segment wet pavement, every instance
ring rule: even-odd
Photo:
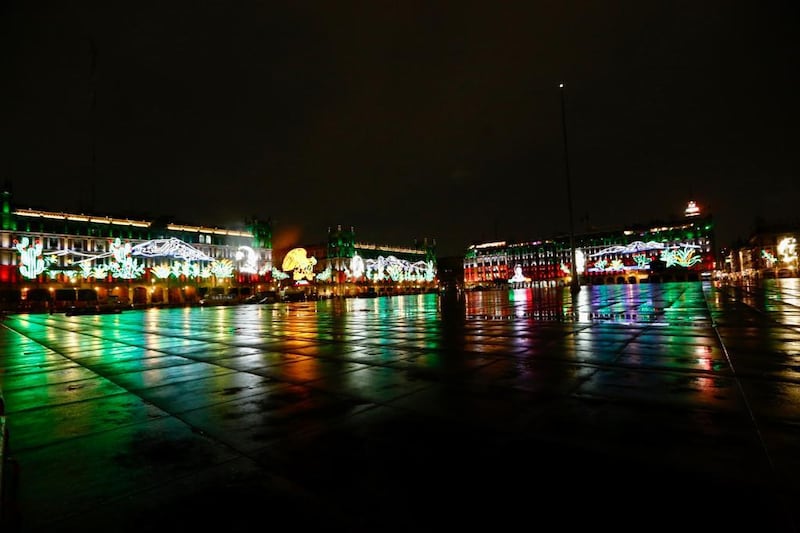
[[[800,485],[800,280],[784,278],[750,286],[718,286],[704,282],[583,287],[574,304],[567,289],[536,289],[223,307],[143,310],[96,316],[11,315],[0,325],[0,386],[5,397],[10,453],[17,475],[10,483],[1,531],[192,531],[220,524],[229,532],[271,527],[349,531],[411,531],[465,528],[494,530],[612,528],[617,531],[734,530],[797,532]]]

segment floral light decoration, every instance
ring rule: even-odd
[[[110,250],[114,260],[108,266],[111,274],[114,278],[133,279],[142,276],[146,267],[133,257],[131,257],[131,244],[127,242],[123,244],[119,238],[117,238],[110,243]]]
[[[225,259],[218,261],[214,261],[211,265],[211,270],[214,276],[218,278],[229,278],[233,276],[233,264],[229,259]]]
[[[154,266],[151,270],[152,274],[157,278],[162,279],[167,279],[172,272],[171,266],[162,264]]]
[[[80,275],[85,279],[92,278],[90,277],[95,277],[95,273],[94,269],[90,263],[86,262],[80,262],[78,265]]]
[[[424,277],[425,281],[430,282],[436,277],[436,271],[433,260],[426,261]]]
[[[700,256],[695,255],[695,249],[684,245],[684,247],[673,250],[665,250],[661,252],[661,260],[665,262],[666,266],[667,267],[675,266],[690,267],[703,261]]]

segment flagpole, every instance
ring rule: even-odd
[[[562,123],[564,151],[565,169],[566,182],[568,206],[569,226],[570,254],[570,270],[571,276],[570,289],[573,294],[577,294],[581,287],[576,268],[576,257],[573,216],[573,207],[571,181],[569,162],[568,145],[565,104],[565,86],[563,82],[559,85],[560,90]]]

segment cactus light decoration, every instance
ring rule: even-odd
[[[15,248],[19,251],[21,264],[19,268],[22,276],[28,279],[34,279],[41,274],[47,269],[48,265],[52,263],[54,259],[51,257],[43,257],[42,253],[43,249],[42,243],[38,240],[34,241],[32,246],[28,237],[22,237],[21,241],[14,241]]]

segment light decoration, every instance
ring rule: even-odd
[[[576,249],[575,251],[576,269],[577,273],[581,274],[585,272],[586,264],[586,257],[584,252],[580,249]]]
[[[509,279],[509,283],[516,283],[529,282],[531,279],[523,275],[522,268],[519,264],[514,267],[514,275]]]
[[[560,264],[560,269],[564,274],[568,275],[572,274],[571,273],[569,266],[566,263],[562,261]]]
[[[162,264],[155,266],[151,269],[152,274],[157,278],[162,279],[167,279],[172,272],[172,270],[169,265]]]
[[[258,255],[250,246],[240,246],[235,254],[236,260],[240,262],[239,269],[240,272],[245,273],[254,274],[258,272]]]
[[[316,257],[307,257],[307,250],[304,248],[294,248],[288,252],[283,261],[282,266],[282,270],[286,272],[292,271],[293,280],[297,281],[303,279],[312,280],[314,277],[313,268],[317,263]]]
[[[272,275],[273,279],[280,280],[286,279],[289,278],[289,274],[287,274],[281,271],[274,267],[272,269]]]
[[[592,257],[599,257],[612,254],[634,254],[632,253],[654,250],[663,250],[669,246],[664,243],[653,241],[644,242],[640,241],[635,241],[626,245],[617,245],[605,248],[597,252],[589,255]]]
[[[214,258],[193,247],[177,238],[170,238],[168,239],[157,239],[134,245],[131,249],[131,254],[146,257],[173,257],[177,259],[203,261],[214,261]]]
[[[399,261],[395,261],[388,263],[385,267],[386,274],[393,282],[402,282],[404,278],[404,265]]]
[[[44,273],[48,266],[54,262],[54,258],[43,256],[43,244],[37,238],[31,246],[30,240],[26,237],[22,237],[21,241],[14,241],[15,248],[19,251],[21,264],[19,268],[21,275],[28,279],[34,279],[39,275]]]
[[[92,277],[96,277],[92,265],[86,262],[81,262],[83,263],[78,263],[78,266],[80,274],[83,278],[87,279]]]
[[[689,201],[687,206],[685,210],[685,217],[691,217],[697,216],[700,214],[700,210],[695,201]]]
[[[332,269],[330,265],[328,265],[324,270],[316,275],[316,279],[319,281],[326,282],[331,280],[332,274]]]
[[[780,255],[783,262],[789,264],[797,261],[798,257],[797,250],[797,242],[795,237],[786,237],[781,240],[778,245],[777,250]]]
[[[199,277],[203,279],[207,279],[215,276],[213,267],[214,263],[212,263],[199,270]],[[232,272],[230,276],[224,276],[227,277],[232,277]]]
[[[356,254],[351,258],[349,271],[348,275],[354,279],[360,278],[364,275],[365,269],[365,265],[362,257]]]
[[[105,264],[98,264],[94,266],[93,271],[92,277],[99,279],[105,278],[108,274],[109,270],[109,266]]]
[[[430,260],[426,262],[424,280],[428,282],[432,282],[436,276],[436,270],[433,262],[434,261]]]
[[[170,267],[170,274],[176,278],[185,277],[189,278],[196,277],[210,277],[213,273],[213,264],[206,269],[202,269],[198,263],[189,261],[182,261],[184,262],[174,261]],[[204,271],[208,271],[208,275],[202,276]],[[228,275],[222,275],[221,277],[231,277]]]
[[[703,261],[696,253],[701,247],[697,245],[686,243],[674,245],[653,241],[644,242],[640,241],[635,241],[627,245],[619,245],[607,247],[589,256],[597,259],[589,270],[596,272],[624,270],[648,270],[650,266],[647,254],[639,252],[654,251],[660,251],[660,259],[665,262],[667,267],[672,266],[679,266],[688,268]],[[603,257],[609,255],[633,255],[634,265],[625,265],[621,259]]]
[[[53,276],[61,274],[68,277],[70,280],[72,282],[76,281],[77,277],[80,272],[73,269],[68,268],[60,269],[55,268],[51,268],[47,271],[49,276]]]
[[[767,263],[769,268],[772,268],[778,260],[770,251],[763,249],[761,254]]]
[[[233,271],[234,269],[233,264],[229,259],[224,259],[219,261],[215,261],[211,264],[210,269],[213,275],[218,278],[229,278],[233,276]]]
[[[672,250],[663,250],[660,257],[665,263],[666,267],[679,266],[688,268],[703,261],[702,258],[695,254],[695,248],[686,246]]]
[[[109,265],[109,270],[113,278],[130,279],[134,279],[141,276],[144,272],[145,266],[140,264],[138,260],[131,256],[131,252],[132,248],[129,242],[123,244],[118,237],[110,245],[110,252],[114,259]]]
[[[395,282],[412,281],[432,281],[435,277],[436,273],[433,261],[421,261],[411,262],[391,255],[387,257],[380,256],[376,259],[367,259],[364,263],[364,275],[368,280],[375,281],[390,279]],[[354,261],[351,261],[351,273],[356,280],[359,276],[355,276]]]
[[[126,279],[136,279],[143,275],[146,268],[136,257],[171,257],[184,261],[175,261],[171,264],[155,265],[151,270],[156,277],[163,279],[181,276],[207,278],[214,276],[221,278],[229,278],[233,276],[233,263],[227,259],[219,261],[177,238],[156,239],[133,245],[118,238],[109,243],[109,251],[97,254],[91,254],[65,249],[43,254],[43,247],[38,240],[31,246],[29,237],[23,237],[19,243],[15,240],[15,245],[20,254],[20,273],[25,277],[31,279],[43,273],[54,274],[63,273],[73,279],[78,275],[86,279],[92,278],[103,279],[110,275],[115,278]],[[76,256],[82,258],[74,263],[74,269],[53,269],[48,267],[57,262],[57,257],[68,257]],[[245,254],[246,264],[253,257]],[[106,263],[96,262],[106,258],[110,260]],[[199,262],[208,262],[204,268]]]
[[[490,242],[472,245],[470,245],[470,249],[478,249],[498,247],[503,247],[506,245],[506,241],[497,241],[493,242]]]

